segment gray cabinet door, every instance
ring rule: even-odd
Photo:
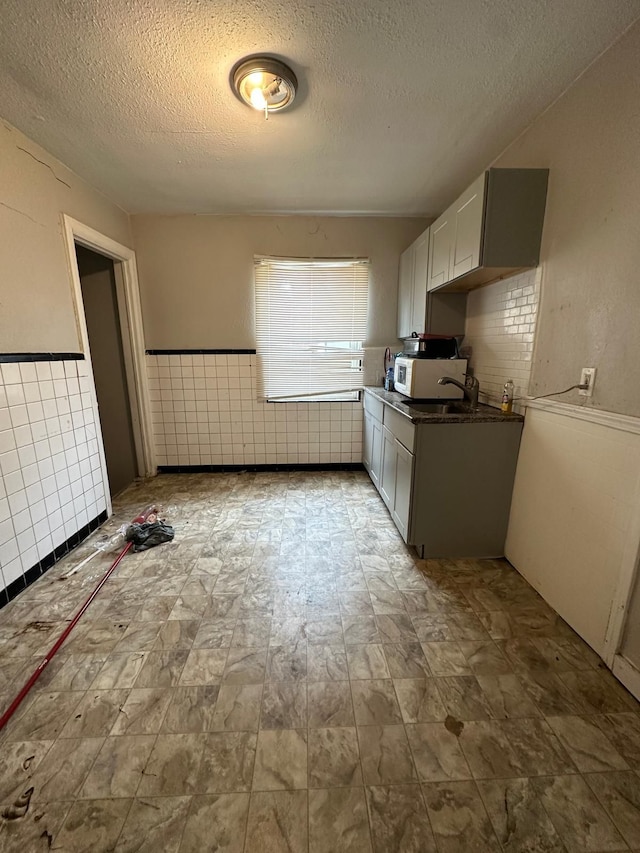
[[[413,468],[414,456],[403,445],[396,441],[396,470],[394,502],[392,516],[405,543],[409,541],[410,528],[410,518],[411,498],[413,482]]]
[[[483,173],[456,202],[455,232],[452,260],[451,280],[479,266],[481,249],[485,187],[485,173]]]
[[[388,508],[393,511],[394,500],[395,496],[396,472],[396,441],[393,435],[384,425],[382,428],[382,462],[379,489],[381,495]]]
[[[450,209],[441,216],[430,228],[429,268],[428,285],[429,291],[446,283],[450,278],[450,268],[451,256],[455,225],[454,211]]]
[[[415,256],[414,243],[400,255],[398,290],[398,299],[397,332],[398,338],[404,338],[411,335],[413,294],[413,283]]]
[[[411,332],[415,331],[420,333],[426,331],[426,306],[430,229],[426,229],[413,244],[414,248],[413,285],[411,308]]]
[[[363,414],[363,453],[362,457],[363,465],[370,474],[371,471],[371,465],[373,438],[373,427],[372,423],[373,419],[371,415],[365,410]]]
[[[381,475],[382,457],[382,423],[372,416],[371,421],[371,430],[372,434],[371,443],[371,456],[370,469],[369,473],[374,484],[379,489]]]

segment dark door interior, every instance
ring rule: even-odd
[[[76,244],[76,251],[99,411],[111,496],[116,495],[132,482],[137,475],[136,458],[117,300],[117,295],[113,260]]]

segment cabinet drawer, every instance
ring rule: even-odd
[[[365,392],[363,400],[364,410],[369,413],[379,421],[383,421],[383,411],[385,407],[384,403],[369,393]]]
[[[410,451],[413,452],[414,444],[415,426],[407,418],[388,406],[384,406],[384,412],[383,423],[399,442]]]

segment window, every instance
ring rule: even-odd
[[[264,400],[332,401],[357,399],[363,381],[362,362],[367,316],[369,265],[368,260],[309,260],[257,258],[255,275],[257,351],[259,358],[259,385]]]

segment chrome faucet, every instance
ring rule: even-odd
[[[463,384],[453,377],[443,376],[438,379],[438,384],[442,385],[453,384],[462,390],[465,398],[472,409],[477,409],[478,405],[479,387],[479,382],[477,378],[472,376],[467,376],[467,384]]]

